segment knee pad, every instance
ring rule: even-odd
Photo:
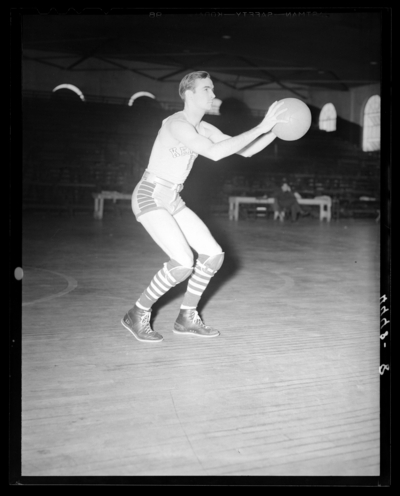
[[[183,281],[189,277],[193,271],[193,267],[186,267],[181,265],[176,261],[171,259],[169,262],[164,264],[165,272],[167,278],[172,285],[175,285]]]
[[[203,255],[199,255],[198,263],[203,270],[209,275],[214,275],[219,269],[222,265],[224,258],[225,254],[222,252],[214,256]]]

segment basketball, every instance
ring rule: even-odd
[[[305,103],[298,99],[294,98],[285,98],[284,100],[280,100],[285,103],[281,107],[287,109],[286,111],[279,115],[279,119],[287,119],[290,121],[286,123],[278,123],[273,127],[272,132],[279,138],[286,141],[291,141],[299,139],[305,135],[311,126],[311,113],[309,108]]]

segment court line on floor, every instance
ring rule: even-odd
[[[174,399],[172,390],[170,390],[170,396],[172,400],[173,410],[174,408],[175,415],[184,434],[187,440],[192,452],[197,460],[198,463],[203,471],[207,474],[207,470],[203,467],[203,465],[200,460],[195,451],[189,437],[188,436],[183,426],[177,411]]]
[[[25,269],[29,269],[45,271],[56,275],[63,278],[67,281],[67,287],[63,290],[59,292],[33,301],[27,302],[22,303],[22,306],[26,306],[51,300],[65,295],[69,293],[75,289],[79,285],[76,279],[70,276],[60,273],[51,270],[27,266]]]
[[[265,293],[264,296],[274,296],[283,292],[285,292],[291,289],[295,286],[295,281],[292,277],[285,275],[282,274],[278,272],[271,271],[271,274],[274,274],[283,279],[284,281],[283,285],[275,289],[271,289],[271,291]]]

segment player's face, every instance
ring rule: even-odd
[[[215,97],[213,84],[210,78],[206,78],[204,79],[197,79],[193,94],[193,99],[197,106],[205,110],[211,109],[212,103]]]

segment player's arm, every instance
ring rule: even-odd
[[[287,109],[279,109],[283,102],[279,103],[275,102],[271,107],[262,122],[252,129],[234,137],[229,137],[221,141],[214,143],[209,137],[203,136],[196,132],[193,126],[186,121],[178,119],[172,120],[169,124],[169,130],[174,138],[182,143],[191,150],[214,161],[217,161],[236,153],[242,150],[255,140],[264,134],[270,131],[276,123],[285,121],[277,119],[279,115]]]
[[[265,148],[275,140],[276,136],[271,130],[270,132],[263,135],[255,140],[246,147],[238,153],[244,157],[250,157],[261,151]]]
[[[236,153],[260,136],[263,132],[261,127],[250,130],[235,137],[230,137],[219,142],[215,143],[209,138],[198,133],[192,125],[185,121],[176,119],[169,123],[168,127],[170,132],[174,138],[182,143],[194,152],[216,162],[217,161]]]
[[[266,148],[277,136],[271,131],[268,133],[264,134],[253,141],[242,149],[236,153],[244,157],[250,157]],[[207,134],[207,137],[214,143],[218,143],[227,139],[231,138],[231,137],[222,133],[219,129],[212,125],[208,123],[203,121],[202,124]]]

